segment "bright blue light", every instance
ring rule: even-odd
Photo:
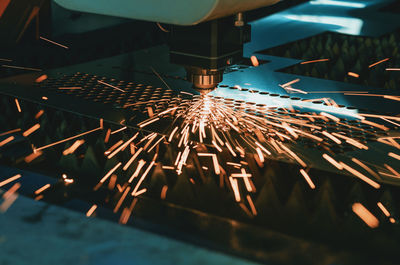
[[[362,3],[356,2],[347,2],[343,1],[325,0],[313,0],[315,1],[310,1],[310,4],[315,5],[324,5],[339,6],[343,7],[360,8],[365,8],[366,6],[367,5]]]
[[[324,24],[334,25],[342,27],[336,31],[345,34],[360,35],[363,24],[363,22],[361,19],[348,17],[330,16],[308,15],[285,15],[284,17],[291,20],[295,20],[305,22]]]

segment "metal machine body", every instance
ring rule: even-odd
[[[179,0],[159,1],[131,1],[121,0],[114,2],[104,1],[94,4],[90,1],[71,1],[55,0],[61,5],[67,8],[82,11],[165,23],[173,25],[170,31],[169,41],[171,62],[185,67],[187,74],[187,78],[200,93],[207,93],[215,89],[218,84],[222,81],[224,69],[231,64],[239,62],[243,54],[243,44],[250,41],[250,26],[245,24],[242,12],[274,4],[277,0],[229,0],[183,1]]]
[[[242,24],[238,25],[238,18],[229,17],[210,21],[189,27],[181,26],[172,26],[169,39],[170,57],[171,63],[185,66],[188,81],[192,83],[194,88],[202,92],[207,92],[214,89],[222,80],[224,69],[228,66],[240,62],[243,54],[243,44],[250,41],[250,26]]]

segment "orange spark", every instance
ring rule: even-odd
[[[13,194],[9,196],[7,200],[3,200],[5,201],[0,205],[0,212],[4,212],[3,213],[7,211],[9,207],[13,204],[18,197],[18,194]]]
[[[20,176],[22,175],[18,174],[5,180],[1,182],[0,183],[0,187],[2,187],[22,177]]]
[[[343,166],[343,168],[355,176],[359,178],[373,187],[377,189],[379,189],[381,185],[376,182],[367,177],[358,171],[352,168],[346,164],[342,162],[339,163]]]
[[[264,157],[262,153],[260,148],[258,147],[257,146],[256,151],[258,156],[261,163],[264,163],[265,159],[264,161]]]
[[[291,85],[296,83],[300,81],[300,79],[296,79],[294,80],[293,80],[282,85],[280,86],[282,87],[286,87],[291,86]]]
[[[166,198],[168,187],[169,186],[165,185],[162,187],[160,198],[163,200]]]
[[[380,178],[378,174],[376,173],[370,168],[359,160],[355,158],[352,158],[352,161],[361,167],[369,173],[376,178]]]
[[[359,78],[359,74],[352,72],[348,72],[348,75],[356,78]]]
[[[19,183],[15,183],[8,191],[4,193],[2,197],[3,197],[3,199],[7,200],[9,198],[21,187],[21,184]]]
[[[398,96],[394,96],[384,95],[383,98],[397,101],[400,101],[400,97]]]
[[[37,83],[38,83],[42,82],[48,78],[48,76],[46,75],[42,75],[38,77],[35,81]]]
[[[214,166],[215,174],[218,175],[220,174],[220,168],[218,160],[216,155],[214,154],[213,154],[212,158]]]
[[[299,63],[303,65],[306,64],[314,63],[321,62],[325,62],[331,60],[329,59],[320,59],[316,60],[306,61]]]
[[[58,87],[59,90],[78,90],[82,89],[82,87]]]
[[[239,205],[242,210],[251,218],[253,217],[252,213],[251,213],[243,202],[239,202]]]
[[[166,136],[162,136],[159,140],[155,141],[157,142],[153,144],[154,145],[150,147],[147,151],[147,153],[150,153],[152,149],[153,150],[165,137]]]
[[[234,173],[230,175],[230,177],[237,178],[247,178],[252,177],[252,174],[246,172],[244,168],[241,169],[242,173]]]
[[[222,152],[222,150],[213,139],[212,143],[215,148],[220,152]]]
[[[116,186],[118,190],[119,193],[122,193],[123,189],[120,184],[116,184]]]
[[[263,146],[258,142],[256,140],[255,144],[263,151],[268,155],[271,155],[271,152],[269,151]]]
[[[80,134],[78,135],[73,136],[59,141],[42,147],[34,149],[37,151],[45,149],[59,144],[62,143],[81,137],[81,136],[89,134],[102,129],[103,128],[99,128],[101,127],[94,129]]]
[[[241,199],[238,185],[238,181],[237,180],[232,178],[233,177],[229,177],[229,178],[231,185],[232,189],[234,193],[235,200],[238,202],[240,202]]]
[[[111,132],[111,135],[118,133],[127,129],[127,127],[125,126],[121,128]]]
[[[105,140],[104,138],[104,143],[108,143],[111,133],[111,129],[108,129],[106,133]]]
[[[150,106],[148,106],[147,109],[148,115],[150,118],[154,116],[153,108]]]
[[[256,67],[257,67],[259,66],[259,62],[256,56],[252,55],[254,56],[250,56],[252,57],[250,58],[253,66]]]
[[[154,132],[151,137],[148,138],[148,140],[143,148],[145,150],[146,150],[157,136],[156,132],[155,134]]]
[[[117,148],[111,153],[109,154],[107,158],[110,159],[122,150],[124,150],[130,143],[134,141],[139,134],[139,132],[137,133],[127,141],[123,144],[121,145]]]
[[[142,151],[143,149],[143,147],[140,147],[132,156],[128,162],[127,162],[123,168],[124,171],[126,171],[130,166],[133,162],[138,156]]]
[[[35,191],[34,194],[37,195],[50,188],[52,186],[49,184],[47,184],[43,186]]]
[[[148,173],[149,173],[155,162],[156,161],[152,161],[148,167],[143,174],[141,178],[140,178],[133,191],[131,194],[132,196],[136,196],[135,195],[138,189],[144,180]]]
[[[298,89],[293,88],[288,86],[282,86],[282,88],[283,88],[289,93],[293,92],[294,93],[308,94],[308,92]]]
[[[33,68],[27,67],[18,66],[10,65],[3,65],[5,64],[1,65],[2,67],[16,69],[26,70],[33,71],[42,71],[42,69]]]
[[[169,136],[168,141],[169,142],[171,142],[174,135],[179,128],[177,127],[176,126]]]
[[[113,174],[110,179],[108,186],[109,191],[110,190],[113,190],[115,187],[117,179],[117,175]]]
[[[337,144],[341,144],[342,142],[337,138],[331,134],[325,131],[322,131],[323,136],[324,135],[333,141]]]
[[[333,132],[332,135],[337,136],[335,137],[341,138],[345,140],[346,140],[346,142],[360,149],[364,149],[367,150],[369,149],[368,146],[365,145],[351,138],[338,133]]]
[[[74,180],[72,179],[64,179],[64,182],[68,184],[70,184],[74,183]]]
[[[394,159],[400,160],[400,155],[390,152],[387,154],[391,157],[396,158]]]
[[[300,169],[300,172],[305,179],[309,185],[311,189],[315,189],[315,185],[312,181],[308,174],[304,169]]]
[[[121,140],[119,141],[112,146],[107,150],[106,150],[104,154],[107,155],[111,153],[113,151],[118,147],[123,144],[123,140]]]
[[[247,191],[250,192],[256,192],[256,189],[252,181],[250,180],[252,179],[250,179],[246,177],[247,178],[243,178],[246,188]],[[245,171],[243,172],[244,169],[242,167],[242,172],[245,173]]]
[[[139,196],[145,193],[147,190],[145,187],[144,189],[142,189],[136,192],[134,196]]]
[[[115,207],[113,211],[114,213],[118,212],[119,209],[122,204],[122,203],[125,199],[131,187],[129,185],[125,190],[118,202]]]
[[[379,61],[368,66],[370,68],[374,67],[375,66],[384,62],[388,61],[390,58],[386,58],[384,59]]]
[[[75,142],[68,148],[63,151],[63,155],[65,156],[73,153],[83,144],[84,144],[85,141],[83,140],[78,140]]]
[[[380,171],[378,171],[379,174],[385,176],[391,177],[394,178],[398,178],[398,176],[391,174]]]
[[[120,221],[118,221],[122,224],[126,224],[127,223],[134,208],[138,200],[136,199],[138,198],[134,198],[129,208],[125,208],[122,214],[121,215]]]
[[[323,112],[321,112],[320,115],[324,116],[336,122],[339,122],[340,120],[340,119],[330,114]]]
[[[390,217],[391,214],[390,213],[386,208],[381,202],[380,202],[377,203],[378,206],[385,215],[385,216]]]
[[[398,178],[400,178],[400,173],[398,172],[390,166],[386,164],[383,165],[390,171]]]
[[[133,179],[137,177],[138,177],[139,174],[141,170],[146,163],[142,158],[140,161],[139,159],[139,162],[135,171],[132,175],[130,179],[129,178],[128,183],[132,183]]]
[[[159,118],[157,117],[153,119],[151,119],[145,120],[145,121],[138,124],[139,127],[142,128],[146,126],[159,120]]]
[[[178,154],[176,158],[176,160],[174,164],[176,166],[177,166],[180,160],[180,157],[182,154],[181,150],[179,153],[178,151]]]
[[[214,170],[216,175],[219,175],[221,173],[220,170],[219,164],[216,154],[208,153],[200,153],[196,154],[200,157],[203,156],[203,157],[206,156],[212,157],[213,162],[214,166]]]
[[[44,110],[40,110],[35,116],[35,119],[39,119],[44,113]]]
[[[379,124],[366,120],[361,120],[361,124],[362,123],[378,128],[384,131],[388,131],[390,129],[385,126],[380,124]]]
[[[257,212],[254,204],[250,196],[251,195],[247,195],[246,197],[250,206],[250,208],[254,216],[255,215],[256,217],[257,213]]]
[[[42,195],[40,195],[34,198],[35,201],[39,201],[39,200],[43,199],[44,196]]]
[[[21,109],[18,99],[15,99],[15,103],[18,111],[19,112],[21,113]]]
[[[0,136],[2,136],[13,133],[21,131],[21,129],[19,128],[15,129],[14,129],[0,134]]]
[[[378,227],[379,225],[379,220],[367,209],[360,203],[354,203],[352,206],[352,208],[353,212],[361,218],[369,227],[374,228]]]
[[[66,46],[51,40],[43,37],[42,36],[38,37],[43,40],[58,46],[64,48],[64,49],[68,49],[70,48]]]
[[[107,86],[120,91],[122,92],[126,92],[125,90],[121,89],[120,88],[107,83],[103,81],[98,80],[97,82],[99,83]]]
[[[100,183],[104,183],[116,170],[123,164],[120,162],[115,166],[107,173],[106,174],[100,181]]]
[[[300,158],[291,150],[282,143],[280,143],[282,149],[283,149],[298,162],[301,166],[305,168],[306,166],[307,168],[307,164]]]
[[[36,124],[24,132],[23,133],[22,135],[25,137],[29,136],[31,134],[40,128],[40,124]]]
[[[130,152],[132,156],[135,152],[136,147],[135,146],[132,142],[130,145]]]
[[[24,160],[26,163],[30,163],[31,162],[43,154],[41,151],[34,151],[33,153],[25,157]]]
[[[90,217],[94,212],[97,208],[97,206],[95,203],[88,211],[86,214],[87,217]]]
[[[0,142],[0,147],[1,147],[9,143],[15,139],[15,137],[13,136],[11,136],[9,137],[4,140]]]

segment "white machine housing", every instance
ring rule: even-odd
[[[77,11],[141,20],[179,25],[194,25],[206,21],[235,14],[241,12],[247,11],[274,4],[281,0],[55,0],[55,2],[65,8]]]

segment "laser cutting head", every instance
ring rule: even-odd
[[[242,13],[238,15],[219,19],[202,23],[191,27],[181,26],[172,26],[170,32],[169,38],[170,56],[171,63],[181,65],[185,67],[187,75],[187,80],[193,84],[193,88],[200,92],[201,94],[205,94],[215,89],[222,80],[224,71],[227,67],[242,60],[244,43],[250,41],[250,26],[244,23]]]

